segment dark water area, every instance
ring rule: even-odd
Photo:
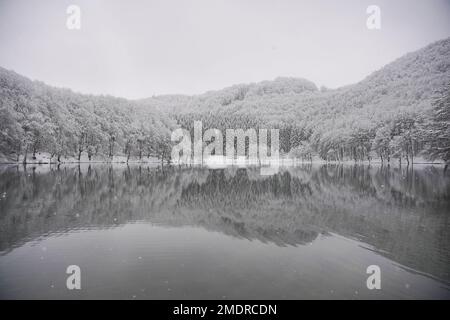
[[[327,299],[450,299],[450,173],[444,174],[441,167],[423,166],[396,168],[376,166],[305,165],[281,168],[276,175],[262,177],[258,168],[235,168],[220,169],[113,165],[97,165],[87,166],[0,166],[0,299],[74,299]],[[66,267],[77,264],[81,270],[81,290],[68,290],[66,286]],[[366,272],[368,265],[378,265],[381,271],[381,290],[369,290],[365,282],[369,276]]]

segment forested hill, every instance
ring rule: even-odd
[[[289,96],[301,94],[308,92],[318,92],[316,85],[312,82],[304,79],[297,78],[279,77],[272,81],[264,81],[257,83],[235,85],[221,90],[207,92],[203,94],[194,96],[178,95],[163,95],[141,100],[140,103],[169,113],[183,113],[200,112],[207,113],[211,112],[222,111],[224,106],[234,105],[239,102],[244,102],[263,97],[268,98],[272,96]]]
[[[311,107],[319,107],[323,104],[338,107],[346,106],[345,111],[349,108],[358,108],[378,106],[392,109],[416,104],[432,98],[435,90],[449,83],[450,77],[450,38],[436,42],[416,52],[407,54],[370,75],[358,83],[333,90],[325,88],[318,89],[315,84],[305,79],[293,78],[278,78],[272,81],[264,81],[257,83],[236,85],[217,91],[212,91],[196,96],[170,95],[157,96],[139,101],[153,108],[161,109],[165,112],[183,113],[200,112],[204,113],[221,111],[243,113],[274,114],[280,111],[305,110]]]
[[[449,132],[435,132],[441,119],[435,118],[437,99],[450,90],[450,38],[431,44],[415,52],[407,54],[370,75],[358,83],[333,90],[324,88],[318,90],[314,84],[304,79],[284,78],[252,84],[237,85],[221,90],[190,97],[184,96],[166,96],[147,99],[140,101],[149,107],[171,113],[184,126],[191,126],[193,120],[203,119],[208,127],[217,127],[223,129],[227,127],[239,128],[252,127],[277,127],[281,129],[281,146],[284,152],[289,152],[300,157],[309,157],[314,154],[330,160],[342,160],[346,158],[359,160],[375,156],[388,160],[392,157],[403,158],[408,161],[412,157],[425,149],[430,134],[443,135],[439,145],[449,146]],[[448,109],[448,100],[441,108]],[[436,157],[445,158],[442,153]]]
[[[139,104],[125,99],[108,96],[98,96],[75,93],[68,89],[54,88],[37,81],[32,81],[14,72],[0,68],[0,155],[9,160],[30,157],[36,153],[42,151],[50,153],[57,160],[62,160],[67,157],[80,158],[81,154],[87,155],[89,159],[93,157],[107,159],[119,154],[129,156],[146,157],[150,155],[162,158],[167,158],[171,152],[170,139],[170,133],[175,127],[175,122],[166,115],[154,109],[146,108]]]
[[[317,156],[327,160],[365,160],[375,157],[388,161],[394,157],[408,161],[422,153],[433,158],[450,159],[449,105],[450,77],[450,38],[434,43],[418,51],[403,56],[356,84],[336,89],[317,88],[315,84],[307,80],[292,78],[279,78],[258,83],[235,85],[225,89],[194,96],[168,95],[134,101],[106,96],[82,95],[69,90],[50,87],[40,82],[32,81],[13,72],[0,68],[0,155],[10,159],[33,155],[37,151],[49,152],[57,159],[72,157],[78,158],[82,153],[92,157],[111,158],[115,155],[140,158],[151,155],[167,159],[170,153],[170,132],[178,125],[192,130],[193,120],[203,120],[205,128],[279,128],[282,153],[305,158]]]

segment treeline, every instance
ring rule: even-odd
[[[225,129],[230,128],[276,128],[280,129],[280,152],[310,161],[314,157],[332,161],[369,161],[375,157],[384,162],[390,162],[393,158],[410,164],[418,156],[434,160],[450,161],[449,115],[450,67],[450,38],[432,44],[422,49],[404,56],[371,75],[359,83],[334,90],[323,88],[319,90],[308,80],[289,78],[278,78],[270,82],[266,81],[254,84],[238,85],[192,97],[182,96],[172,96],[154,97],[140,102],[156,110],[165,110],[184,127],[192,130],[193,120],[203,120],[204,130],[211,128]]]
[[[444,88],[439,92],[435,92],[435,97],[429,106],[421,110],[416,108],[402,107],[383,114],[384,118],[375,121],[366,119],[362,115],[360,121],[344,117],[338,120],[328,121],[319,117],[306,121],[298,121],[294,118],[288,119],[274,119],[263,115],[254,115],[243,113],[229,113],[221,111],[206,113],[195,112],[175,114],[172,116],[182,128],[189,130],[193,139],[193,125],[195,121],[202,121],[204,131],[210,128],[216,128],[222,131],[225,149],[226,129],[262,129],[275,128],[279,129],[279,144],[281,153],[311,161],[314,156],[329,161],[371,161],[374,157],[388,163],[394,158],[401,162],[413,163],[415,157],[420,156],[433,160],[450,161],[450,99],[449,95],[450,86]],[[246,141],[246,150],[250,146]]]
[[[71,157],[80,160],[83,153],[90,160],[95,156],[109,161],[116,155],[126,156],[127,160],[132,156],[140,158],[146,157],[156,157],[162,160],[168,160],[171,152],[170,135],[175,125],[174,121],[162,113],[146,108],[125,99],[104,96],[82,95],[67,89],[53,88],[42,83],[30,80],[10,71],[0,68],[0,152],[5,156],[25,163],[31,159],[36,159],[36,152],[48,152],[53,160],[58,162]]]
[[[404,56],[371,75],[359,83],[333,90],[324,88],[319,89],[311,82],[303,79],[283,78],[252,84],[237,85],[195,96],[169,95],[134,101],[106,96],[81,95],[66,89],[53,88],[0,68],[0,154],[25,161],[40,151],[48,152],[56,161],[72,157],[79,160],[84,153],[90,159],[100,157],[107,160],[118,154],[130,158],[156,157],[164,161],[170,159],[171,147],[170,134],[175,127],[180,126],[192,132],[194,121],[203,121],[203,130],[216,127],[225,135],[226,129],[279,129],[280,154],[308,160],[319,158],[330,161],[369,161],[375,158],[388,163],[394,158],[409,164],[418,156],[434,160],[450,161],[449,104],[450,78],[450,38],[432,44],[422,49]]]

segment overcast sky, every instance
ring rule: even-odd
[[[148,1],[126,0],[53,0],[0,0],[0,66],[55,86],[64,86],[83,93],[108,94],[130,98],[142,98],[160,94],[176,93],[193,94],[218,89],[235,84],[268,80],[280,76],[302,77],[331,88],[357,82],[369,74],[404,54],[418,49],[434,41],[450,36],[450,0],[370,0],[317,0],[311,1],[289,0],[153,0]],[[68,30],[66,26],[66,9],[71,3],[81,7],[81,30]],[[371,3],[381,7],[381,30],[368,30],[366,9]]]

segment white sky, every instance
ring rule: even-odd
[[[0,0],[0,66],[52,85],[67,87],[84,93],[109,94],[130,98],[143,98],[158,94],[178,93],[195,94],[236,84],[266,80],[281,76],[301,77],[332,88],[356,82],[407,52],[416,50],[434,41],[450,36],[450,0],[314,0],[310,1],[290,0],[153,0],[148,1],[126,0]],[[70,3],[81,7],[81,31],[66,29],[66,8]],[[381,30],[367,30],[366,25],[366,7],[372,3],[381,7]]]

